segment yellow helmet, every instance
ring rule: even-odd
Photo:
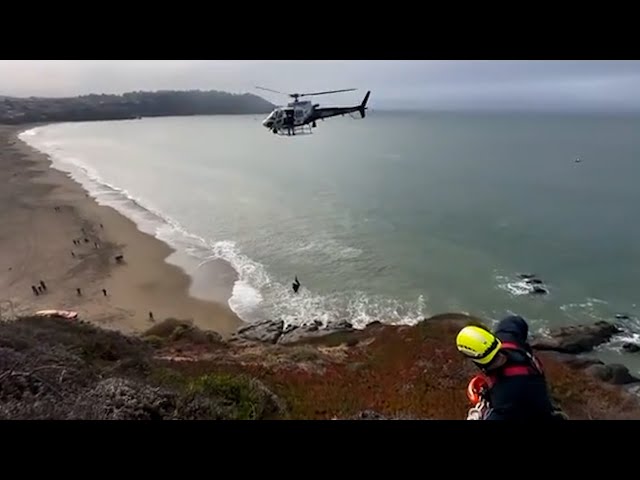
[[[499,350],[501,346],[500,340],[487,330],[478,326],[466,326],[457,334],[456,343],[458,350],[478,364],[485,365],[491,362]]]

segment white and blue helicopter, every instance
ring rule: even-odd
[[[292,93],[288,94],[263,87],[255,87],[259,89],[289,96],[295,100],[285,106],[275,108],[261,124],[275,134],[291,136],[290,135],[308,134],[312,133],[312,128],[316,128],[318,120],[355,113],[359,113],[361,118],[365,118],[365,113],[371,91],[367,92],[361,104],[356,106],[338,107],[322,107],[318,104],[314,104],[310,101],[300,101],[299,98],[320,95],[352,91],[357,89],[348,89],[307,93]]]

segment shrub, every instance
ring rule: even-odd
[[[277,397],[259,382],[254,379],[243,376],[238,376],[212,373],[198,377],[190,382],[187,388],[186,397],[192,401],[203,397],[214,401],[215,411],[211,412],[213,417],[220,417],[220,409],[226,412],[225,418],[241,420],[253,420],[269,418],[281,413],[283,409]]]

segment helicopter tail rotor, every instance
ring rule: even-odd
[[[365,118],[365,112],[367,108],[367,106],[366,106],[370,96],[371,91],[368,91],[358,109],[359,112],[361,116],[361,118]]]

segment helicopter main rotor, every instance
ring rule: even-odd
[[[289,97],[293,98],[296,103],[299,97],[312,96],[328,94],[345,92],[357,90],[353,88],[347,89],[336,90],[328,91],[317,92],[307,93],[286,93],[271,89],[263,87],[257,86],[256,88],[258,89],[289,96]]]

